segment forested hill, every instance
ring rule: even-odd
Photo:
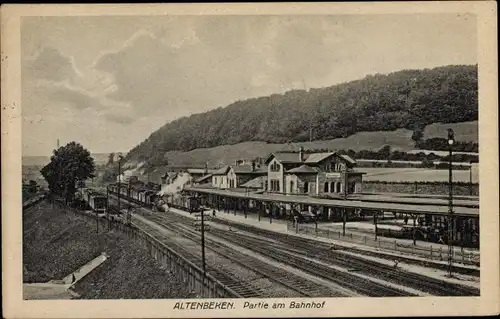
[[[389,131],[404,128],[419,132],[427,125],[435,122],[450,123],[478,120],[477,65],[474,66],[449,66],[420,70],[405,70],[385,75],[370,75],[363,79],[324,88],[306,90],[295,90],[285,93],[239,101],[211,111],[182,118],[166,124],[129,152],[127,159],[142,160],[146,159],[153,164],[159,164],[162,160],[164,152],[175,150],[185,151],[198,148],[205,148],[248,141],[263,141],[273,143],[300,142],[309,140],[312,131],[312,140],[323,140],[344,137],[363,131]]]

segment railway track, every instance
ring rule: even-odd
[[[358,268],[367,274],[386,280],[390,280],[399,284],[432,294],[440,296],[480,296],[479,290],[474,288],[450,283],[445,281],[406,271],[395,269],[391,266],[340,252],[331,250],[326,244],[308,239],[276,233],[254,227],[233,223],[218,219],[217,223],[228,225],[250,233],[261,235],[265,237],[270,237],[284,244],[286,250],[295,252],[313,258],[323,261],[343,266],[349,266]],[[266,241],[261,240],[262,244]]]
[[[264,256],[294,267],[312,275],[330,281],[366,296],[373,297],[413,296],[415,296],[408,292],[384,285],[341,271],[329,267],[315,262],[275,248],[271,246],[262,246],[262,241],[257,239],[239,235],[233,236],[237,233],[228,234],[224,230],[213,230],[212,232],[217,236],[222,238],[229,242],[240,245],[246,248],[256,252]]]
[[[248,298],[261,297],[266,294],[264,291],[255,288],[237,278],[229,276],[227,273],[210,266],[206,268],[208,273],[209,271],[215,278],[238,294],[241,298]],[[189,251],[173,241],[167,236],[161,232],[156,228],[144,223],[136,218],[132,218],[135,226],[153,236],[161,242],[194,264],[201,268],[202,266],[202,259],[196,254]],[[122,207],[119,211],[116,205],[111,205],[108,207],[116,213],[121,213]],[[132,202],[131,207],[134,208],[139,208],[149,213],[149,211]],[[110,197],[110,201],[116,202],[118,201]]]
[[[249,247],[254,251],[260,247],[270,246],[268,238],[274,239],[280,244],[273,249],[279,249],[288,254],[298,254],[327,263],[344,267],[355,268],[358,272],[384,280],[386,280],[424,292],[435,295],[442,296],[479,296],[479,289],[450,283],[445,281],[410,272],[397,269],[385,264],[330,249],[331,247],[327,244],[305,238],[301,238],[284,234],[277,233],[243,224],[235,223],[215,218],[214,222],[221,224],[230,226],[243,231],[266,238],[267,239],[258,239],[252,236],[246,239]],[[301,262],[294,257],[281,258],[278,251],[277,256],[286,264],[294,263],[294,266],[300,268]],[[178,215],[168,215],[175,220],[184,223],[192,221],[191,219]],[[227,237],[223,239],[241,246],[240,235],[237,241],[228,237],[222,233],[217,234]],[[261,250],[259,253],[269,256],[269,253]]]
[[[398,289],[387,286],[344,272],[333,269],[327,266],[316,263],[311,261],[277,249],[269,245],[269,243],[264,241],[246,237],[236,233],[228,234],[224,231],[212,228],[210,233],[215,235],[235,245],[241,246],[252,251],[281,263],[292,266],[313,276],[327,280],[343,287],[345,287],[362,295],[375,297],[386,296],[412,296],[412,294]],[[170,215],[170,222],[179,222],[188,223],[193,221],[189,218],[176,215]],[[159,217],[152,217],[160,224],[164,227],[173,227],[158,220]],[[265,263],[260,263],[266,266],[266,272],[270,266]],[[220,245],[218,242],[211,241],[211,244]],[[242,260],[240,255],[236,260]],[[228,251],[235,251],[231,247]],[[325,296],[323,293],[318,296]],[[219,252],[224,254],[226,252]]]
[[[307,297],[341,297],[346,295],[333,290],[325,286],[300,277],[287,271],[237,251],[233,248],[211,239],[204,239],[207,244],[207,248],[239,265],[249,269],[270,280],[297,292],[298,296]],[[164,216],[150,214],[147,218],[161,226],[176,232],[184,237],[199,243],[201,242],[201,237],[199,233],[195,231],[189,230],[182,226],[174,223]]]
[[[253,287],[247,283],[235,278],[220,270],[209,266],[206,271],[209,272],[223,284],[230,288],[243,298],[247,298],[262,297],[266,293],[263,291]],[[145,223],[143,223],[136,219],[134,219],[134,224],[140,229],[145,231],[173,250],[180,254],[194,264],[202,268],[202,261],[200,256],[188,251],[176,243],[171,240],[157,229]]]

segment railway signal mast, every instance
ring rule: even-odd
[[[452,277],[453,249],[452,241],[453,235],[453,194],[452,171],[452,147],[454,143],[454,132],[452,129],[448,129],[448,135],[449,157],[449,200],[448,211],[449,215],[448,220],[448,273],[449,277]]]
[[[206,268],[205,247],[205,231],[206,229],[204,223],[204,213],[205,209],[206,208],[201,205],[201,198],[199,197],[195,197],[191,199],[194,201],[190,203],[191,208],[193,205],[195,209],[194,211],[200,213],[201,221],[202,222],[198,222],[198,214],[196,214],[195,229],[196,230],[201,231],[201,238],[202,260],[202,267],[204,279],[206,276]],[[191,204],[195,201],[194,205]]]

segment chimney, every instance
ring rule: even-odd
[[[299,150],[299,161],[302,162],[304,161],[303,155],[303,151],[304,151],[303,147],[301,146]]]

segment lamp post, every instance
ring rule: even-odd
[[[452,274],[453,250],[452,240],[453,236],[453,194],[452,171],[452,149],[454,142],[454,132],[452,129],[448,129],[448,135],[449,157],[449,196],[448,215],[449,213],[448,222],[448,274],[451,278]]]

